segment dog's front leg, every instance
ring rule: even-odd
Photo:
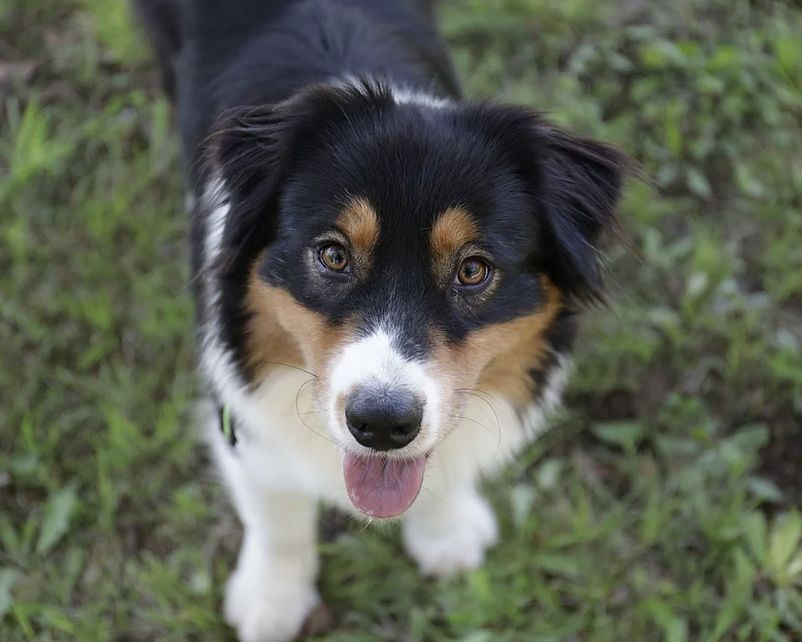
[[[237,567],[228,582],[225,599],[225,618],[236,629],[241,642],[286,642],[296,637],[307,617],[319,600],[315,585],[318,568],[318,558],[316,548],[316,501],[308,496],[264,491],[251,487],[234,488],[235,499],[245,530]]]
[[[402,526],[402,537],[406,549],[424,574],[445,577],[477,568],[484,560],[486,550],[496,542],[498,534],[496,521],[491,507],[470,482],[452,488],[439,490],[428,497],[421,497],[405,517]]]

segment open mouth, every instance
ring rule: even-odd
[[[426,455],[410,459],[403,459],[377,454],[368,456],[347,452],[343,460],[344,479],[351,503],[359,510],[370,517],[388,518],[400,515],[412,505],[419,494],[423,479],[427,460]]]

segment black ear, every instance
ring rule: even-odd
[[[324,132],[344,120],[354,119],[362,113],[391,104],[392,100],[389,89],[382,85],[365,81],[356,81],[345,86],[323,85],[309,87],[292,98],[276,105],[236,108],[225,113],[214,128],[205,145],[203,176],[219,183],[233,215],[228,216],[222,238],[221,259],[228,267],[226,271],[241,269],[271,240],[277,224],[279,204],[283,186],[298,165],[320,141]]]
[[[206,162],[210,170],[217,171],[229,191],[251,191],[257,182],[277,180],[277,175],[291,141],[287,140],[291,135],[293,119],[292,114],[283,104],[236,108],[223,113],[207,142]]]
[[[254,257],[271,239],[275,229],[269,212],[275,208],[285,155],[283,149],[290,126],[288,115],[283,113],[280,105],[262,105],[228,110],[215,123],[203,145],[197,168],[198,190],[202,195],[194,214],[193,232],[198,246],[202,248],[210,225],[220,225],[214,218],[218,207],[228,208],[214,266],[220,276],[238,274],[248,270]]]
[[[597,244],[602,233],[616,226],[616,210],[625,176],[633,172],[633,163],[623,154],[609,145],[577,137],[540,120],[534,128],[535,143],[540,150],[537,187],[535,194],[538,212],[541,217],[542,250],[545,267],[557,284],[580,300],[600,300],[602,296],[602,283],[599,272]]]
[[[575,136],[551,124],[538,113],[519,107],[499,107],[485,106],[478,114],[477,121],[491,139],[502,146],[502,152],[510,158],[530,197],[539,235],[539,245],[534,260],[536,268],[546,273],[558,287],[577,301],[603,300],[603,289],[599,272],[597,244],[602,233],[615,226],[617,205],[625,175],[633,173],[634,165],[625,155],[609,145]]]
[[[275,218],[281,186],[290,170],[293,159],[294,130],[298,116],[292,112],[290,105],[284,103],[276,105],[265,105],[232,109],[222,115],[205,144],[204,165],[201,175],[220,192],[219,197],[226,199],[230,212],[223,231],[220,262],[228,271],[240,269],[253,257],[254,251],[265,246],[271,239],[275,230]]]

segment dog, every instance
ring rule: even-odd
[[[316,512],[321,501],[375,521],[400,518],[403,545],[425,575],[448,576],[479,566],[499,535],[492,510],[477,488],[480,476],[494,471],[543,430],[545,414],[559,402],[582,304],[603,298],[596,246],[601,234],[614,226],[618,201],[631,161],[613,147],[570,134],[525,107],[463,100],[450,60],[431,21],[431,5],[401,0],[161,0],[139,0],[137,7],[158,54],[165,86],[176,101],[187,179],[200,366],[217,409],[207,439],[245,529],[237,565],[226,587],[224,614],[243,642],[293,640],[317,603]]]

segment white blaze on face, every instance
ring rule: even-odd
[[[361,387],[379,388],[391,395],[393,390],[403,388],[411,392],[424,403],[424,411],[421,431],[414,441],[403,449],[403,454],[414,456],[421,455],[430,450],[437,442],[442,431],[440,412],[442,404],[442,394],[435,380],[427,373],[423,363],[408,359],[396,349],[392,331],[381,327],[372,333],[349,344],[332,361],[329,379],[330,387],[327,403],[327,412],[332,433],[339,443],[349,450],[367,452],[351,436],[345,423],[344,408],[349,396]]]

